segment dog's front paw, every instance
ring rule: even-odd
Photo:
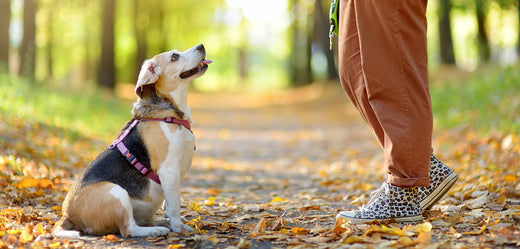
[[[155,229],[153,229],[151,235],[152,237],[156,237],[168,235],[170,231],[169,230],[167,227],[155,226],[157,227],[151,227]]]
[[[175,222],[170,222],[170,227],[172,231],[178,233],[182,233],[183,231],[188,232],[193,232],[193,230],[189,225],[183,224],[180,220]]]
[[[130,228],[128,236],[129,235],[133,237],[156,237],[168,235],[170,231],[167,227],[156,226],[148,227],[135,226],[135,227]],[[127,235],[123,234],[124,238],[125,237]]]

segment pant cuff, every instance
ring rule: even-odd
[[[414,187],[418,186],[429,187],[429,177],[413,178],[403,178],[392,175],[388,175],[387,182],[395,186],[402,187]]]

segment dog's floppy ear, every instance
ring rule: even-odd
[[[160,67],[154,59],[149,59],[144,62],[142,66],[140,71],[135,89],[135,94],[139,97],[141,97],[142,92],[141,87],[146,86],[144,85],[152,84],[156,83],[162,73],[162,69]]]

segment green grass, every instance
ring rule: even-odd
[[[9,77],[5,75],[0,75],[0,117],[4,119],[14,117],[26,120],[28,124],[38,122],[66,130],[74,137],[74,134],[90,137],[99,137],[108,141],[112,139],[114,135],[129,118],[133,101],[125,101],[111,97],[104,97],[99,92],[79,93],[59,91],[37,84],[31,84],[14,77]],[[508,68],[488,70],[476,73],[467,80],[456,80],[448,82],[438,82],[432,83],[431,90],[432,100],[436,129],[470,129],[481,134],[494,133],[520,133],[520,67],[516,65]]]
[[[37,84],[32,84],[14,77],[10,77],[5,75],[0,75],[0,81],[2,88],[0,92],[0,113],[3,118],[16,117],[27,121],[28,124],[39,122],[69,131],[70,135],[79,134],[91,137],[96,137],[100,136],[104,139],[111,139],[114,134],[120,129],[124,122],[130,119],[131,102],[108,97],[103,98],[99,92],[92,93],[66,92],[54,90]]]
[[[435,121],[437,128],[461,128],[470,129],[482,134],[497,133],[507,134],[512,133],[520,134],[520,67],[516,65],[507,68],[478,71],[467,80],[456,80],[448,82],[436,82],[431,85],[431,92],[433,109]]]

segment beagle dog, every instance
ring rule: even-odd
[[[190,109],[187,104],[187,90],[191,81],[203,75],[212,61],[205,59],[206,51],[201,43],[184,52],[172,51],[161,53],[144,62],[140,71],[135,89],[135,93],[138,98],[131,113],[132,118],[119,133],[117,140],[90,163],[81,177],[73,184],[64,201],[62,211],[63,217],[55,224],[52,235],[64,238],[79,237],[80,232],[93,235],[101,235],[111,233],[119,233],[124,237],[164,236],[171,232],[193,231],[191,227],[183,223],[180,214],[180,196],[179,189],[181,181],[191,166],[195,145],[195,139],[190,129],[192,121]],[[153,217],[165,201],[165,212],[170,221],[156,221]]]

